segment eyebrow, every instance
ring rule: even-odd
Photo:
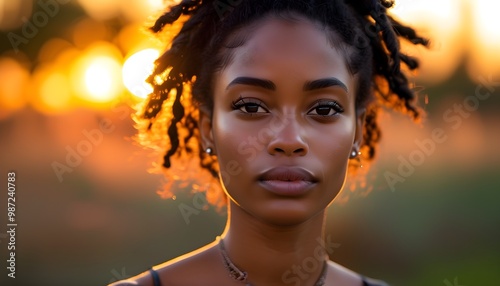
[[[348,88],[347,87],[343,82],[338,79],[334,77],[330,77],[332,78],[325,78],[306,82],[304,85],[303,90],[306,91],[311,91],[324,88],[333,87],[340,87],[346,91],[347,92],[348,92]]]
[[[251,86],[260,87],[269,90],[274,91],[276,90],[276,86],[272,81],[268,80],[250,77],[238,77],[236,78],[230,82],[226,88],[226,90],[230,88],[231,86],[240,84],[241,85],[247,85]]]
[[[228,84],[226,90],[235,85],[246,85],[258,87],[273,91],[276,91],[276,86],[273,82],[269,80],[250,77],[237,77]],[[343,89],[348,93],[348,88],[343,82],[338,79],[334,77],[326,78],[305,82],[303,89],[305,91],[311,91],[324,88],[333,87],[339,87]]]

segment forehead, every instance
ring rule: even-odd
[[[231,59],[225,70],[231,74],[236,71],[240,73],[258,73],[260,77],[272,78],[274,72],[281,71],[292,74],[300,73],[311,80],[331,76],[347,80],[351,77],[348,71],[346,53],[341,50],[342,43],[332,43],[332,40],[339,37],[331,36],[335,33],[303,17],[297,17],[293,20],[279,18],[274,15],[260,20],[247,29],[240,29],[233,37],[245,37],[244,44],[231,50]]]

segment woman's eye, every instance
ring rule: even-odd
[[[259,105],[254,103],[248,103],[241,107],[240,106],[240,110],[244,111],[248,113],[258,113],[267,112],[266,110]]]
[[[344,112],[344,109],[337,102],[333,101],[329,102],[324,102],[318,103],[307,113],[310,115],[316,115],[325,117],[332,116],[336,115],[336,114]]]
[[[251,101],[252,100],[244,99],[240,98],[237,102],[232,102],[232,106],[234,110],[239,110],[245,113],[253,114],[256,113],[268,113],[268,110],[263,107],[260,103]]]

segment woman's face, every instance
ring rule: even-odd
[[[303,222],[324,210],[340,191],[345,180],[349,156],[355,146],[360,144],[362,118],[355,112],[355,78],[349,73],[344,57],[328,42],[326,33],[305,18],[293,23],[269,17],[261,22],[244,45],[232,50],[234,54],[230,64],[215,76],[214,87],[214,105],[212,121],[208,115],[202,116],[202,136],[206,147],[212,147],[217,155],[220,168],[220,175],[226,192],[235,205],[258,219],[281,225],[288,225]]]

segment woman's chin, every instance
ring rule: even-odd
[[[265,223],[278,226],[290,226],[299,225],[315,217],[324,210],[324,207],[317,207],[315,208],[302,202],[292,201],[286,201],[282,202],[270,202],[259,206],[259,208],[249,211],[249,213],[257,219]]]

